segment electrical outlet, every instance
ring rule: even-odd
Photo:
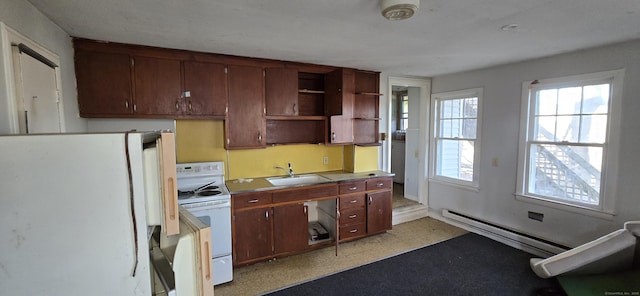
[[[328,156],[324,156],[323,159],[323,165],[327,165],[329,161]]]

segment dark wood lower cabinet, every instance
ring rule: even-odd
[[[368,193],[367,196],[367,234],[373,234],[391,230],[392,226],[392,191],[378,191],[380,192]]]
[[[259,208],[257,209],[239,211],[234,214],[234,230],[235,240],[233,257],[235,262],[242,262],[257,258],[268,256],[272,254],[272,239],[271,208]]]
[[[336,238],[340,241],[351,240],[387,231],[392,228],[392,179],[387,177],[349,182],[333,183],[275,190],[236,194],[232,194],[233,214],[233,253],[234,265],[242,265],[282,256],[290,255],[332,245],[337,245]],[[309,219],[315,215],[309,215],[310,210],[317,211],[318,219],[329,232],[331,238],[324,241],[309,241]],[[335,215],[338,208],[341,216]]]
[[[274,253],[276,254],[300,251],[308,247],[308,212],[307,207],[303,204],[293,204],[291,205],[279,206],[273,208],[274,240]]]

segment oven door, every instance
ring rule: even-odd
[[[187,210],[205,224],[211,228],[212,244],[212,257],[214,258],[229,255],[231,254],[231,204],[230,199],[225,199],[221,200],[181,205]]]

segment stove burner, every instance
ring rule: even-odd
[[[222,193],[221,191],[215,190],[204,190],[197,193],[198,196],[209,196],[218,195]],[[211,186],[216,188],[218,188],[215,186]]]

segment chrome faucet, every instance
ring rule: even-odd
[[[275,166],[276,169],[280,169],[286,172],[291,178],[295,177],[295,174],[292,168],[291,163],[288,163],[288,171],[284,168],[279,166]]]

